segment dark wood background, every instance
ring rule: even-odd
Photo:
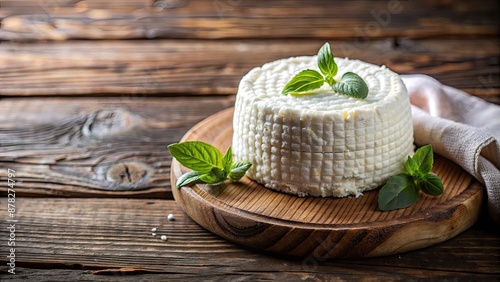
[[[335,56],[356,58],[379,65],[383,64],[401,74],[422,73],[493,103],[500,104],[499,43],[499,3],[495,0],[332,1],[168,0],[82,1],[46,0],[40,1],[9,0],[0,2],[0,177],[1,184],[0,218],[7,219],[7,168],[16,170],[16,215],[19,222],[17,230],[16,275],[6,274],[7,240],[0,240],[0,279],[36,279],[41,281],[100,280],[115,278],[120,281],[142,281],[174,279],[245,280],[387,280],[496,280],[500,279],[500,242],[498,230],[485,213],[474,227],[450,241],[426,249],[383,258],[352,260],[295,259],[260,253],[232,244],[204,230],[185,216],[172,199],[170,180],[170,157],[165,146],[179,140],[185,132],[205,117],[232,106],[240,78],[253,67],[277,59],[299,55],[313,55],[325,41],[330,42]],[[170,240],[163,242],[151,235],[151,227],[159,227],[158,234],[167,234]],[[171,223],[165,219],[168,213],[176,214],[177,220]],[[7,228],[0,228],[0,238],[8,238]]]

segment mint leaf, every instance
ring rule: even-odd
[[[363,99],[367,97],[369,90],[367,85],[363,79],[358,75],[354,73],[350,72],[346,72],[342,77],[340,81],[333,85],[332,89],[339,93],[356,98]]]
[[[172,155],[174,157],[185,167],[196,171],[203,174],[208,173],[215,167],[222,168],[222,155],[220,151],[213,146],[200,141],[189,141],[185,142],[168,145],[168,149]]]
[[[204,182],[204,183],[217,185],[222,183],[227,179],[227,175],[225,171],[220,168],[216,167],[213,167],[211,171],[209,173],[201,175],[199,179]]]
[[[233,163],[232,159],[233,159],[232,149],[231,146],[229,146],[224,156],[223,155],[222,163],[224,171],[229,172],[231,169]]]
[[[378,205],[380,209],[384,211],[397,209],[404,208],[408,207],[414,204],[418,201],[419,190],[415,183],[413,179],[409,174],[402,173],[391,176],[385,185],[380,189],[378,197]]]
[[[418,148],[412,158],[415,162],[418,168],[419,177],[426,176],[424,175],[429,174],[432,168],[433,164],[433,154],[432,145],[429,144],[422,147]]]
[[[283,88],[282,94],[287,94],[305,92],[320,88],[324,84],[325,80],[322,75],[318,72],[314,70],[307,69],[300,72],[292,78],[292,80]]]
[[[192,171],[187,173],[186,173],[179,177],[176,183],[176,187],[179,188],[186,186],[189,186],[193,184],[198,181],[199,181],[200,177],[202,174],[198,172],[194,171]]]
[[[410,175],[415,177],[418,176],[418,166],[416,162],[409,156],[408,157],[407,161],[406,161],[404,166],[406,173],[410,174]]]
[[[326,78],[326,80],[331,86],[333,83],[333,77],[337,74],[338,70],[338,67],[334,60],[329,43],[325,43],[320,49],[317,56],[317,60],[318,66],[320,70]]]
[[[420,189],[425,193],[432,196],[438,196],[442,194],[444,190],[443,184],[439,177],[436,175],[431,173],[424,176],[418,180],[417,179],[417,184]]]
[[[229,174],[229,176],[230,180],[234,182],[238,181],[245,175],[246,171],[250,168],[252,164],[249,162],[239,161],[235,163],[234,164]]]

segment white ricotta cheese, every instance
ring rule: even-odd
[[[413,132],[411,110],[406,88],[397,74],[384,67],[380,67],[357,60],[335,59],[340,71],[335,78],[338,82],[345,72],[355,72],[364,79],[369,88],[368,98],[362,100],[334,93],[326,83],[315,95],[290,96],[281,94],[283,87],[298,72],[305,69],[317,69],[316,56],[308,56],[279,60],[251,70],[240,82],[235,107],[234,121],[233,150],[236,159],[249,161],[253,164],[246,175],[269,188],[302,196],[330,196],[341,197],[351,195],[359,196],[363,191],[373,189],[385,183],[390,176],[402,171],[404,162],[413,149]]]

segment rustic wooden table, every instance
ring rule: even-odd
[[[170,156],[165,146],[178,141],[196,122],[233,105],[239,79],[253,67],[279,58],[314,54],[325,41],[329,41],[336,56],[357,58],[376,64],[384,64],[398,73],[427,73],[447,84],[494,103],[500,104],[499,45],[499,4],[497,0],[353,1],[262,1],[228,0],[200,1],[193,0],[61,1],[6,0],[0,2],[0,179],[1,183],[0,216],[0,280],[45,281],[101,281],[234,280],[238,281],[271,280],[351,281],[432,280],[500,280],[500,242],[498,225],[493,224],[485,212],[473,227],[449,241],[420,250],[380,258],[324,260],[321,256],[304,259],[269,254],[236,245],[208,232],[188,218],[173,200],[170,181]],[[15,276],[8,272],[12,253],[15,257]],[[176,221],[167,221],[167,214],[175,214]],[[8,190],[9,179],[16,181],[12,190]],[[151,228],[157,228],[157,237],[152,236]],[[169,236],[167,241],[159,240],[160,235]],[[15,202],[9,200],[15,190]]]

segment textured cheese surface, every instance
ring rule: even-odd
[[[253,164],[246,175],[269,188],[302,196],[332,196],[341,197],[351,195],[359,196],[363,191],[373,189],[385,183],[390,176],[402,171],[404,162],[413,149],[413,131],[410,105],[405,86],[397,74],[384,67],[380,67],[357,60],[335,59],[340,71],[335,78],[338,82],[345,72],[352,71],[361,76],[367,84],[369,89],[368,97],[363,100],[334,93],[326,83],[315,95],[292,96],[280,94],[286,83],[298,72],[305,69],[317,69],[316,56],[290,58],[269,63],[252,70],[241,80],[237,95],[234,119],[233,151],[236,159],[249,161]]]

